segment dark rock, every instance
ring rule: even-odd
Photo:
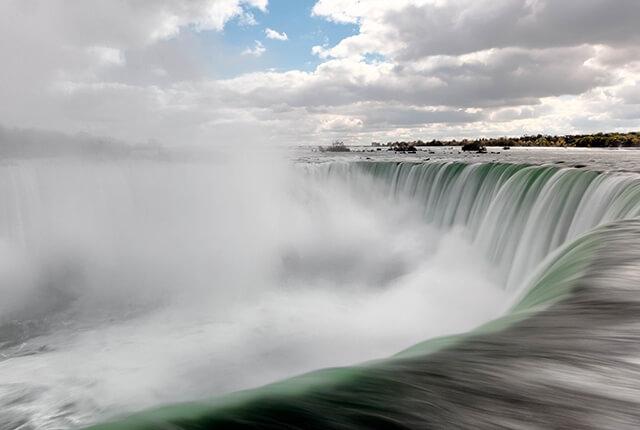
[[[462,149],[463,152],[472,151],[479,151],[482,147],[481,145],[475,142],[471,142],[463,145],[461,149]]]

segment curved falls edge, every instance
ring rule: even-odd
[[[640,355],[640,298],[637,291],[640,271],[640,220],[630,206],[621,219],[600,224],[553,250],[539,265],[517,302],[505,316],[464,334],[428,340],[389,358],[352,367],[321,370],[263,387],[204,402],[170,406],[139,414],[121,421],[91,427],[95,429],[211,428],[326,429],[373,428],[516,428],[524,425],[530,428],[633,428],[640,419],[640,364],[636,358]],[[546,177],[547,182],[561,170],[569,175],[579,175],[574,170],[551,167],[513,166],[514,174],[531,169],[547,169],[547,173],[538,171],[523,192],[530,193],[538,177]],[[398,172],[386,171],[392,179],[393,194],[407,189]],[[623,186],[622,195],[638,185],[635,179]],[[578,172],[591,175],[590,180],[602,180],[599,172]],[[513,177],[501,177],[503,186]],[[446,186],[456,185],[450,179]],[[364,169],[377,169],[371,164]]]

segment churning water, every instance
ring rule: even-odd
[[[521,428],[629,426],[638,422],[636,403],[640,397],[638,284],[640,177],[634,173],[484,160],[328,160],[288,163],[263,158],[229,157],[222,162],[148,159],[106,160],[66,159],[17,160],[0,164],[0,429],[76,428],[166,404],[200,401],[140,415],[107,428],[243,428],[361,428],[506,427]],[[323,368],[341,367],[230,396],[219,396]]]

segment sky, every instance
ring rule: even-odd
[[[338,139],[355,145],[378,141],[557,133],[640,130],[640,0],[107,0],[1,0],[0,9],[0,130],[38,130],[109,137],[128,142],[156,141],[168,145],[211,145],[253,143],[277,145],[318,145]]]

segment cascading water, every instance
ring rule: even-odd
[[[497,267],[501,279],[509,290],[520,287],[528,274],[553,250],[597,226],[610,221],[637,217],[640,213],[640,178],[635,174],[611,174],[552,166],[534,166],[493,163],[482,164],[442,163],[404,163],[400,162],[364,163],[325,166],[331,173],[340,175],[353,182],[352,169],[361,170],[377,179],[386,195],[397,200],[409,200],[421,205],[426,222],[447,229],[461,226],[465,228],[467,237],[477,244],[479,254]]]
[[[354,428],[515,427],[547,428],[558,423],[585,428],[599,419],[623,427],[637,418],[631,410],[623,413],[619,402],[634,400],[606,389],[604,380],[589,388],[578,386],[577,374],[598,364],[619,373],[606,381],[617,384],[637,368],[625,361],[635,352],[630,346],[613,361],[603,356],[621,339],[603,339],[599,332],[624,326],[627,338],[636,337],[629,283],[635,275],[637,218],[640,211],[640,179],[636,174],[606,173],[547,165],[373,162],[336,162],[267,169],[269,163],[137,161],[34,161],[0,165],[0,189],[4,202],[0,225],[5,261],[16,261],[1,272],[3,294],[11,299],[0,307],[0,354],[0,406],[5,410],[3,429],[24,425],[41,428],[78,426],[160,404],[193,400],[256,386],[322,367],[343,366],[404,352],[389,359],[355,367],[325,371],[202,404],[187,404],[144,414],[106,428],[212,428]],[[568,392],[585,402],[604,399],[592,412],[562,400]],[[623,303],[625,312],[617,316],[612,302]],[[599,338],[589,349],[580,339]],[[610,299],[602,296],[608,287],[615,293]]]
[[[7,264],[1,275],[3,296],[0,317],[0,401],[5,429],[26,423],[35,428],[65,428],[156,405],[196,399],[260,385],[321,367],[347,365],[386,356],[425,338],[464,331],[498,315],[507,295],[485,277],[482,263],[457,273],[453,257],[473,253],[471,246],[422,222],[409,203],[389,206],[374,188],[360,197],[338,178],[315,178],[304,170],[261,160],[255,163],[244,158],[216,163],[202,161],[44,159],[22,160],[0,166],[4,202],[0,228],[6,256],[19,264]],[[477,284],[473,292],[466,289],[471,281]]]
[[[470,429],[529,428],[634,429],[640,419],[639,407],[640,383],[637,378],[640,334],[637,323],[640,304],[637,291],[640,245],[640,223],[634,219],[607,225],[581,238],[556,255],[556,262],[546,265],[544,275],[539,277],[513,313],[464,336],[430,341],[389,359],[353,368],[324,370],[252,391],[240,393],[210,402],[173,406],[132,417],[119,423],[96,426],[96,430],[171,428],[190,429],[202,428],[329,429],[388,428],[403,429],[426,428],[466,428]]]

